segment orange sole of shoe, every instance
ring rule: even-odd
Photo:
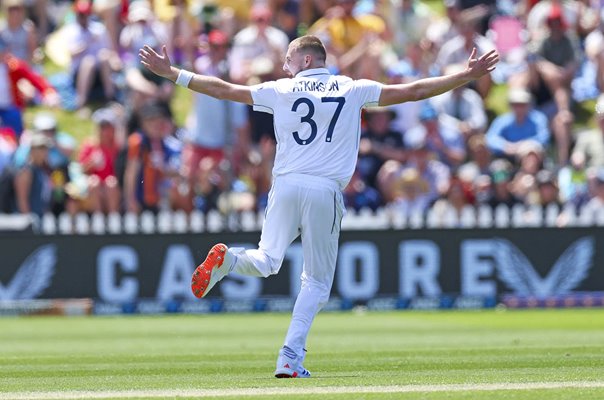
[[[295,371],[293,375],[283,374],[276,374],[275,377],[278,378],[296,378],[298,374],[297,375],[297,371],[296,373]]]
[[[220,268],[224,261],[224,256],[228,247],[223,244],[217,244],[213,246],[205,260],[197,267],[192,276],[191,284],[192,292],[197,298],[201,298],[205,296],[207,287],[210,281],[212,271],[215,267]]]

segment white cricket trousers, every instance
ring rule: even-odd
[[[296,300],[289,329],[284,343],[299,355],[303,355],[307,337],[315,316],[328,300],[334,277],[338,247],[341,220],[345,211],[341,190],[336,182],[326,178],[300,174],[286,174],[275,178],[269,194],[267,209],[258,250],[229,249],[237,257],[232,271],[240,274],[265,277],[279,273],[287,248],[300,234],[303,251],[303,271],[301,277],[301,288]]]

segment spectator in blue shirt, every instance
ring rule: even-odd
[[[508,100],[511,108],[510,112],[501,115],[494,120],[488,130],[486,136],[487,145],[492,152],[498,156],[507,156],[511,158],[518,159],[522,148],[522,144],[528,140],[537,142],[543,146],[543,148],[547,148],[550,141],[550,133],[547,118],[543,113],[533,108],[531,94],[524,89],[514,88],[508,92]]]

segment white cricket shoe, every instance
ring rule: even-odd
[[[297,356],[289,347],[285,346],[279,351],[279,354],[276,365],[276,369],[274,375],[278,378],[311,378],[311,373],[302,366],[306,352],[305,348],[303,356]]]

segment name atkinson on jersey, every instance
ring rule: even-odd
[[[339,90],[339,86],[337,81],[330,82],[328,88],[325,82],[318,81],[314,80],[300,80],[295,82],[292,88],[292,92],[301,92],[316,91],[320,92],[331,91],[335,91]]]

